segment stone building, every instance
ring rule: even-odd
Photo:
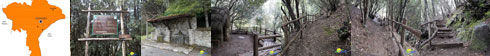
[[[181,44],[190,45],[194,45],[206,47],[211,47],[211,31],[209,25],[208,26],[209,23],[206,17],[197,17],[193,15],[185,14],[179,14],[181,15],[176,15],[161,17],[154,19],[148,20],[148,22],[152,24],[155,28],[155,32],[153,33],[153,37],[149,37],[153,40],[157,40],[158,41],[174,43]]]

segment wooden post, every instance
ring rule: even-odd
[[[124,21],[124,16],[123,18],[124,14],[125,13],[120,13],[120,18],[121,20],[120,24],[121,22],[121,34],[124,35],[125,34]],[[126,51],[125,53],[126,49],[126,41],[122,41],[122,56],[126,56]],[[124,0],[121,0],[121,2],[120,4],[119,2],[121,11],[123,11],[123,4],[121,3],[124,3]]]
[[[91,29],[89,29],[90,25],[90,12],[88,12],[87,17],[87,22],[85,32],[86,30],[85,37],[85,38],[89,38],[90,34],[89,30]],[[85,48],[84,53],[85,51],[85,56],[89,56],[88,53],[88,41],[85,41]],[[90,6],[91,4],[90,2],[89,5],[88,10],[92,10],[91,9],[90,7],[92,6]]]
[[[402,47],[403,47],[405,36],[405,30],[402,26],[401,35],[400,43]],[[406,20],[402,20],[402,23],[405,24],[406,24]]]
[[[431,30],[432,22],[428,24],[430,25],[427,26],[428,31],[427,31],[429,38],[431,36],[430,32],[431,34]],[[428,20],[431,21],[430,17]],[[421,38],[418,39],[421,40]]]
[[[257,34],[253,34],[253,43],[254,41],[253,48],[253,56],[258,56],[258,38]]]
[[[275,35],[277,34],[275,29],[273,32],[274,36]],[[276,42],[276,38],[273,38],[273,41]]]
[[[91,19],[90,14],[91,12],[95,12],[110,13],[120,13],[121,22],[120,20],[121,26],[121,31],[122,29],[121,34],[123,35],[125,34],[124,21],[124,13],[129,13],[126,11],[119,10],[121,11],[113,10],[91,10],[90,6],[91,4],[90,2],[89,5],[88,10],[82,10],[82,12],[88,12],[87,16],[87,20],[86,29],[85,28],[86,33],[84,34],[85,36],[85,38],[80,38],[77,40],[81,41],[85,41],[85,56],[89,56],[88,51],[89,47],[88,49],[88,41],[97,40],[122,40],[122,44],[121,42],[122,48],[122,56],[126,56],[126,41],[128,40],[132,40],[132,38],[89,38],[90,36],[90,24],[91,22],[90,17]],[[119,7],[122,9],[122,6]]]
[[[264,29],[265,35],[269,35],[267,33],[267,29]]]
[[[125,34],[124,21],[123,14],[125,13],[120,13],[121,25],[121,34],[125,35],[123,34]],[[126,49],[126,44],[125,46],[126,42],[127,41],[122,41],[122,56],[126,56],[126,51],[125,53]]]
[[[208,20],[208,12],[206,10],[205,15],[205,23],[206,27],[209,27]],[[228,24],[227,22],[226,24]]]
[[[254,31],[257,32],[258,31],[256,26],[255,28],[254,26]]]

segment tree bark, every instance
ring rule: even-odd
[[[298,18],[295,16],[293,8],[291,6],[291,0],[283,0],[283,2],[285,5],[288,11],[288,13],[291,19],[294,20]],[[300,27],[300,23],[297,21],[296,23],[295,21],[293,25],[295,26],[293,26],[294,28],[295,29],[299,29]],[[295,30],[297,31],[298,31],[300,30]]]

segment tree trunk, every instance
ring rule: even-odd
[[[284,2],[289,14],[290,18],[293,20],[297,19],[297,17],[295,17],[294,11],[291,5],[291,0],[283,0],[283,2]],[[294,27],[293,25],[294,29],[299,29],[300,28],[300,24],[299,21],[297,21],[293,23]],[[298,31],[300,30],[295,30]]]

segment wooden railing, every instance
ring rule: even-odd
[[[391,19],[387,19],[391,22],[396,25],[400,25],[403,29],[401,30],[401,34],[400,43],[396,45],[398,45],[400,49],[399,48],[400,54],[406,55],[405,54],[403,50],[406,48],[410,47],[411,46],[404,47],[404,43],[407,43],[403,40],[405,39],[404,34],[405,32],[403,31],[407,30],[418,38],[416,38],[417,40],[415,41],[419,42],[417,41],[422,41],[421,39],[422,37],[426,37],[427,36],[422,36],[422,32],[411,27],[407,25],[406,24],[405,20],[402,21],[403,23],[398,22]],[[436,24],[438,20],[431,20],[433,21],[429,21],[421,24],[423,26],[427,27],[428,33],[429,33],[427,37],[429,37],[429,39],[427,40],[425,40],[421,43],[419,43],[415,44],[415,48],[419,48],[426,44],[427,43],[431,42],[432,39],[434,39],[438,29],[438,27],[436,27]],[[398,41],[394,40],[395,43],[398,43],[396,42]],[[394,27],[396,26],[391,26]],[[409,44],[408,42],[407,44]]]
[[[253,55],[256,56],[258,56],[258,51],[268,49],[275,47],[281,46],[283,44],[275,44],[275,45],[260,47],[259,49],[259,41],[261,40],[275,38],[283,36],[281,35],[275,35],[263,36],[259,36],[256,34],[254,34],[253,39],[254,44],[253,45],[253,53],[254,51]]]
[[[252,32],[253,36],[253,54],[254,56],[258,56],[258,52],[261,50],[269,49],[275,47],[281,46],[283,44],[277,44],[268,46],[260,47],[258,46],[260,45],[259,41],[266,39],[273,39],[275,42],[276,38],[281,37],[283,36],[278,34],[280,33],[276,33],[278,32],[274,30],[268,30],[263,28],[255,27],[250,27],[249,30],[250,28],[249,32]],[[258,36],[261,35],[263,36]],[[272,34],[269,34],[270,33]]]
[[[236,30],[233,31],[246,31],[248,33],[255,33],[261,35],[265,35],[276,34],[280,34],[275,30],[271,30],[263,28],[257,27],[241,27]]]
[[[259,34],[262,33],[264,34],[262,35],[268,35],[270,33],[275,34],[279,34],[274,30],[270,30],[263,28],[256,27],[252,27],[254,31],[254,32],[258,32]]]
[[[441,20],[433,20],[434,21],[430,21],[426,23],[422,24],[422,26],[426,26],[425,25],[428,24],[426,27],[428,28],[429,35],[428,33],[428,37],[430,38],[424,41],[420,44],[417,44],[416,47],[418,48],[422,47],[427,43],[431,42],[432,39],[434,39],[439,29],[438,28],[436,25],[438,23],[436,22]],[[430,34],[431,33],[433,34]]]

